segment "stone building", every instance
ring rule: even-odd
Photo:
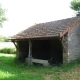
[[[17,59],[20,60],[26,60],[26,62],[30,65],[34,63],[39,63],[44,65],[53,64],[60,64],[69,62],[69,61],[77,59],[79,56],[80,58],[80,17],[71,17],[73,18],[69,18],[61,20],[53,21],[44,23],[36,24],[21,32],[15,35],[11,38],[12,42],[15,44],[17,52]]]

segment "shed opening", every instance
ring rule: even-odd
[[[60,40],[56,39],[51,39],[53,40],[33,40],[32,43],[32,57],[36,59],[48,60],[48,62],[52,65],[53,64],[54,65],[58,64],[62,64],[63,59],[63,55],[62,46]]]

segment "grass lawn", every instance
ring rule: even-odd
[[[61,65],[60,67],[54,67],[48,66],[50,67],[36,66],[28,66],[28,65],[24,63],[20,63],[14,60],[15,59],[15,55],[13,54],[1,54],[0,52],[0,80],[80,80],[80,60],[77,60],[72,62],[68,64]]]

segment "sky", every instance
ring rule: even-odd
[[[71,17],[74,17],[75,15],[74,11],[70,8],[70,2],[73,0],[0,0],[0,2],[2,6],[3,9],[6,9],[5,15],[7,18],[7,22],[6,20],[3,24],[3,28],[0,28],[0,35],[8,36],[12,36],[23,30],[28,28],[36,23],[40,23],[52,21],[63,19]]]

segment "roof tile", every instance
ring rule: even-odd
[[[80,19],[80,17],[72,17],[74,18],[69,18],[61,20],[54,21],[43,23],[38,24],[34,25],[27,29],[22,31],[22,32],[19,33],[13,36],[11,39],[25,39],[34,38],[38,38],[51,37],[59,37],[61,33],[62,33],[68,28],[75,22]]]

